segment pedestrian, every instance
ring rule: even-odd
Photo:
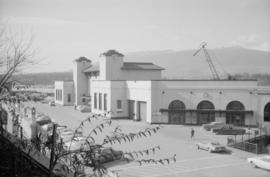
[[[191,128],[191,140],[194,136],[195,132],[193,128]]]

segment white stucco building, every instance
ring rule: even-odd
[[[162,72],[163,68],[152,63],[141,63],[123,62],[124,55],[113,50],[109,50],[100,57],[98,63],[93,63],[85,57],[74,60],[73,82],[67,82],[61,81],[55,82],[55,97],[56,103],[66,105],[77,104],[75,105],[90,104],[93,113],[97,113],[111,112],[107,115],[112,118],[121,118],[132,119],[152,123],[187,124],[201,124],[213,121],[222,121],[240,126],[263,126],[270,127],[270,87],[259,87],[256,80],[245,80],[241,81],[229,80],[166,80],[162,79]]]

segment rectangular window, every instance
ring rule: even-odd
[[[121,110],[122,108],[122,100],[117,100],[117,109]]]
[[[104,101],[104,110],[107,111],[107,94],[104,94],[104,99],[103,97]]]
[[[57,100],[57,96],[58,96],[57,92],[57,88],[55,91],[55,100]]]
[[[71,102],[71,94],[66,95],[68,96],[67,101],[70,102]]]
[[[62,90],[58,90],[60,91],[60,101],[62,101]]]
[[[97,93],[94,93],[94,108],[97,109]]]
[[[99,110],[103,109],[102,108],[102,95],[103,94],[99,93]]]

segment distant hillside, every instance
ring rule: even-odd
[[[13,78],[22,82],[25,83],[32,85],[53,85],[55,81],[62,80],[73,80],[73,77],[72,72],[55,72],[51,73],[37,73],[29,74],[15,75]]]
[[[215,66],[219,74],[222,78],[227,78],[229,73],[237,79],[258,79],[261,85],[270,85],[270,52],[267,52],[247,49],[239,47],[229,47],[225,48],[221,48],[210,50],[208,50]],[[209,79],[213,78],[202,50],[198,55],[194,57],[193,54],[196,50],[189,50],[179,51],[167,50],[165,51],[142,51],[125,53],[124,61],[135,62],[152,62],[167,69],[163,71],[163,77],[166,78],[195,79]],[[41,73],[18,75],[15,78],[24,82],[37,85],[52,85],[57,80],[72,80],[72,72],[63,72],[59,73]]]
[[[142,61],[152,62],[167,69],[163,71],[163,75],[167,78],[211,78],[212,76],[207,62],[206,61],[203,51],[199,52],[197,56],[193,56],[195,50],[174,51],[170,50],[164,51],[156,51],[134,52],[127,53],[125,56],[125,61]],[[226,77],[227,73],[231,74],[231,75],[239,73],[249,73],[253,74],[258,73],[266,73],[270,74],[270,52],[259,51],[257,50],[253,50],[237,47],[230,47],[226,48],[221,48],[210,50],[208,50],[211,56],[213,62],[220,76]]]

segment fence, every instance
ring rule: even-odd
[[[242,142],[238,143],[228,144],[229,147],[237,148],[238,149],[253,153],[258,154],[258,145],[253,143],[245,142]]]

